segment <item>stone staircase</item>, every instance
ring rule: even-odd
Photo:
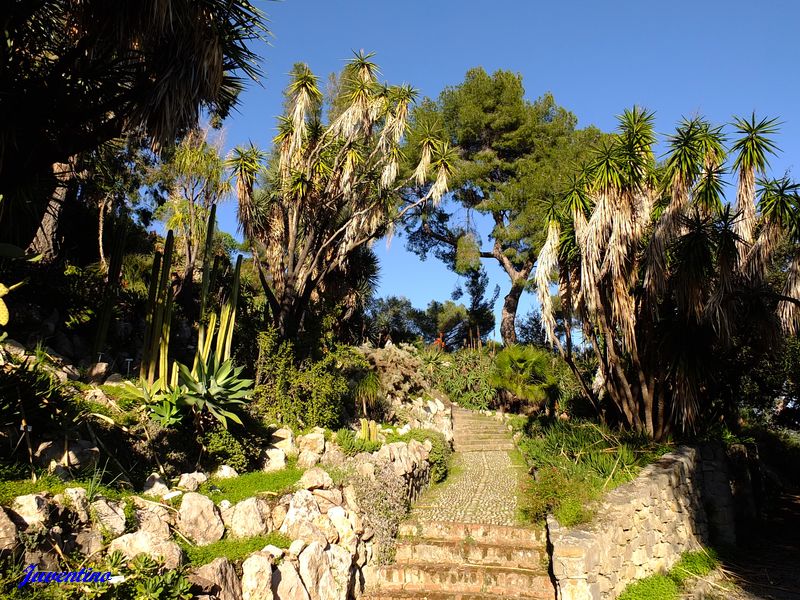
[[[545,531],[516,525],[507,504],[515,508],[519,471],[508,458],[508,451],[514,448],[509,431],[503,423],[484,415],[453,406],[456,474],[438,490],[430,490],[431,497],[423,497],[404,523],[400,527],[394,564],[378,568],[367,595],[370,600],[426,599],[430,600],[553,599],[555,595],[548,571]]]

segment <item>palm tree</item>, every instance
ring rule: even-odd
[[[370,54],[359,52],[344,69],[336,96],[328,99],[328,105],[336,107],[327,123],[322,118],[323,99],[316,77],[305,64],[295,66],[286,94],[286,112],[279,120],[277,136],[261,189],[252,190],[254,164],[261,161],[255,149],[240,155],[237,169],[240,225],[250,243],[275,325],[282,337],[292,337],[298,333],[314,295],[319,293],[332,272],[345,273],[358,249],[385,234],[391,225],[420,203],[437,203],[445,192],[455,156],[453,150],[441,142],[434,143],[425,164],[416,169],[432,181],[428,194],[414,205],[401,208],[397,178],[401,157],[400,146],[405,134],[409,107],[416,95],[411,87],[380,85],[377,80],[378,69]]]
[[[669,150],[662,166],[653,159],[653,114],[636,108],[619,117],[619,129],[613,138],[597,147],[589,165],[573,178],[561,205],[553,205],[548,215],[548,230],[535,275],[546,335],[580,379],[587,396],[599,406],[604,398],[626,425],[660,440],[676,426],[691,430],[707,412],[715,378],[720,376],[720,355],[747,324],[741,317],[746,308],[749,319],[760,318],[765,332],[770,330],[769,310],[776,308],[786,330],[794,333],[800,321],[800,226],[800,186],[786,179],[760,181],[758,211],[742,218],[753,174],[764,170],[766,153],[776,148],[765,136],[774,132],[774,120],[736,120],[737,128],[748,135],[732,144],[739,176],[736,213],[723,203],[724,139],[721,129],[700,118],[684,119],[668,140]],[[596,357],[598,367],[591,390],[572,359],[572,318],[581,325],[583,338]],[[764,287],[764,275],[777,258],[774,250],[785,240],[795,249],[782,293]],[[564,319],[563,342],[556,334],[557,318],[549,287],[556,276]],[[759,233],[754,245],[742,239],[743,232],[752,241],[754,231]]]

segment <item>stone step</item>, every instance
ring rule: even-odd
[[[439,563],[463,565],[479,565],[503,567],[533,569],[541,567],[545,571],[547,567],[542,565],[543,555],[546,556],[545,547],[531,548],[502,545],[478,543],[470,540],[459,542],[443,540],[412,540],[400,539],[397,544],[395,559],[396,563]]]
[[[439,592],[417,591],[404,591],[400,590],[392,591],[387,590],[369,593],[361,597],[364,600],[407,600],[411,599],[418,600],[516,600],[515,596],[499,596],[495,594],[452,592],[445,591]]]
[[[460,452],[495,451],[508,451],[516,449],[513,442],[509,440],[510,441],[494,442],[476,442],[455,444],[455,451]]]
[[[509,432],[483,433],[474,432],[476,433],[455,432],[454,439],[457,443],[458,441],[481,440],[508,440],[512,439]]]
[[[540,550],[546,547],[546,531],[540,527],[518,527],[514,526],[471,523],[459,523],[443,521],[417,521],[409,520],[400,524],[398,534],[404,541],[417,542],[433,540],[455,542],[470,541],[479,544],[514,547]]]
[[[380,590],[401,590],[405,592],[424,592],[441,591],[467,593],[489,593],[496,597],[500,595],[515,598],[531,598],[552,600],[553,589],[549,576],[540,569],[535,570],[514,568],[426,563],[426,564],[407,563],[407,564],[380,567],[377,572],[377,585]]]

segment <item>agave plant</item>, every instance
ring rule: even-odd
[[[253,380],[241,378],[243,367],[235,367],[231,359],[218,363],[213,355],[207,363],[199,362],[193,370],[182,364],[177,363],[182,396],[182,402],[189,406],[195,415],[195,421],[199,422],[204,412],[210,414],[227,428],[227,419],[242,425],[241,419],[230,408],[244,404],[250,397],[253,384]]]

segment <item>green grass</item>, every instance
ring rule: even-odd
[[[93,483],[87,479],[66,482],[55,476],[47,474],[39,475],[35,483],[29,479],[0,480],[0,505],[8,505],[18,496],[44,492],[48,492],[55,495],[61,493],[67,488],[83,488],[92,491]],[[102,496],[111,500],[119,500],[133,495],[133,491],[121,489],[105,485],[94,484],[93,496]]]
[[[517,444],[525,464],[536,467],[536,478],[524,485],[520,505],[520,521],[534,523],[541,522],[551,513],[562,525],[570,526],[589,521],[594,516],[590,506],[605,492],[636,477],[641,467],[652,462],[669,449],[667,445],[658,445],[633,435],[616,433],[601,425],[584,421],[542,423],[533,419],[513,419],[512,426],[523,434]],[[513,453],[512,462],[519,460]]]
[[[706,576],[717,567],[719,563],[716,553],[708,548],[699,551],[685,552],[668,573],[653,575],[628,585],[620,596],[618,600],[677,600],[685,589],[694,579]]]
[[[278,495],[282,492],[290,490],[295,483],[301,478],[303,471],[290,463],[285,469],[271,473],[261,472],[253,472],[244,474],[234,478],[226,479],[220,479],[212,478],[201,486],[199,492],[208,496],[217,503],[227,500],[233,503],[261,494]]]
[[[232,561],[240,560],[254,552],[262,550],[265,546],[270,545],[285,549],[289,547],[291,539],[277,532],[271,532],[265,535],[239,539],[235,538],[226,538],[206,546],[198,546],[190,545],[182,540],[178,541],[186,556],[187,562],[191,565],[198,566],[206,564],[219,557],[225,557]]]

